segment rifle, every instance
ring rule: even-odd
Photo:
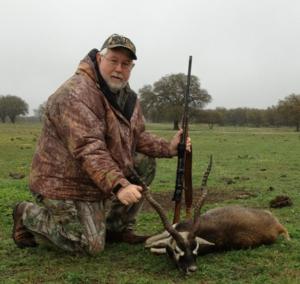
[[[192,171],[192,152],[186,152],[186,140],[188,136],[188,108],[190,92],[191,64],[192,66],[192,56],[189,56],[188,74],[187,79],[187,83],[185,92],[184,105],[184,111],[182,121],[182,127],[183,131],[178,148],[178,155],[176,177],[176,181],[174,195],[172,200],[175,201],[175,205],[173,223],[178,223],[180,219],[180,211],[181,207],[182,191],[185,190],[185,196],[186,212],[187,218],[191,218],[192,196],[192,177],[191,179]]]

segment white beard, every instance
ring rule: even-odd
[[[117,82],[112,81],[110,77],[103,75],[102,75],[109,88],[113,93],[117,93],[118,92],[122,89],[127,85],[127,81]],[[119,76],[120,76],[122,75],[116,74],[114,75]]]
[[[107,81],[106,82],[109,88],[113,93],[117,93],[126,86],[127,82],[119,83],[115,83]]]

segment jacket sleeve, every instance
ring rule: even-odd
[[[77,98],[73,96],[67,100],[60,102],[56,115],[55,122],[58,133],[67,148],[71,154],[79,163],[81,167],[88,175],[101,191],[109,195],[113,189],[116,189],[127,186],[129,183],[116,163],[108,151],[105,139],[106,127],[104,112],[102,117],[97,116],[89,107]]]
[[[166,140],[153,134],[146,131],[143,131],[139,137],[136,150],[151,157],[164,158],[171,158],[172,156],[170,153],[169,147],[170,143]]]

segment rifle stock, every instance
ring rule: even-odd
[[[186,215],[186,219],[191,219],[192,215],[191,209],[192,210],[193,197],[192,178],[192,147],[190,152],[186,152],[185,161],[185,172],[184,179],[185,197]]]

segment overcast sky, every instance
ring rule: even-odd
[[[149,1],[135,0],[80,0],[0,0],[0,95],[12,94],[21,97],[29,104],[31,112],[47,99],[67,78],[73,74],[80,60],[93,48],[99,48],[107,37],[114,32],[128,36],[136,45],[138,58],[130,80],[132,88],[137,91],[146,84],[152,84],[164,75],[182,72],[187,74],[189,54],[193,56],[192,74],[200,78],[201,87],[206,89],[214,100],[206,108],[224,107],[228,108],[243,107],[265,108],[277,104],[279,100],[292,93],[300,94],[300,0],[153,0]]]

